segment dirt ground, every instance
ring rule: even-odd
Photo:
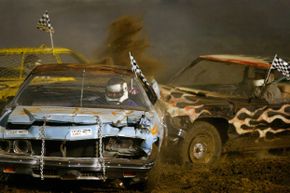
[[[191,165],[185,165],[181,166],[173,163],[162,163],[155,172],[159,174],[154,180],[154,187],[151,183],[143,190],[135,189],[135,186],[130,189],[120,188],[115,188],[114,183],[90,182],[83,182],[48,180],[42,181],[22,176],[10,177],[6,182],[2,182],[0,186],[0,192],[19,193],[53,193],[68,192],[70,193],[83,192],[87,193],[92,192],[116,192],[131,193],[136,192],[169,193],[178,193],[182,192],[186,193],[229,192],[237,193],[242,192],[272,192],[290,192],[290,152],[276,154],[260,153],[229,155],[223,156],[219,164],[213,168],[198,168]]]

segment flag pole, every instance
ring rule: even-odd
[[[47,9],[44,14],[42,16],[37,23],[37,29],[39,29],[45,32],[49,32],[50,33],[50,37],[52,52],[54,51],[54,47],[53,36],[54,30],[51,24],[50,20]]]
[[[49,31],[50,33],[51,46],[52,50],[54,49],[54,45],[52,31],[51,30]]]
[[[277,55],[276,53],[273,59],[269,70],[268,71],[267,75],[264,82],[263,86],[265,86],[268,81],[270,75],[271,69],[272,71],[272,66],[274,61],[277,56]]]
[[[270,76],[271,70],[272,70],[272,66],[274,61],[277,56],[277,55],[276,53],[273,59],[270,67],[267,73],[267,75],[262,86],[260,94],[260,96],[261,98],[264,93],[265,93],[266,89],[265,90],[266,86],[266,85]]]

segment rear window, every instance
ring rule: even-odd
[[[0,77],[3,78],[19,78],[20,74],[20,73],[21,55],[0,55]]]
[[[62,54],[57,53],[56,52],[54,56],[52,53],[44,53],[34,52],[36,53],[30,52],[32,53],[9,53],[0,55],[0,79],[15,79],[22,78],[26,77],[35,66],[40,64],[44,64],[67,63],[71,63],[78,64],[85,63],[82,60],[72,53],[60,53]],[[23,66],[22,68],[22,64],[23,62]]]

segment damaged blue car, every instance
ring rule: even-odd
[[[28,76],[13,99],[3,110],[0,120],[0,166],[1,172],[11,174],[26,174],[38,178],[55,178],[73,180],[84,180],[129,179],[133,181],[146,180],[148,173],[153,167],[161,147],[164,131],[161,114],[157,107],[158,91],[155,84],[149,84],[135,72],[128,68],[105,65],[79,65],[69,64],[57,65],[51,64],[37,66]]]

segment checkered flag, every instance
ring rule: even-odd
[[[273,60],[272,63],[271,69],[275,69],[282,73],[289,81],[290,79],[290,66],[287,62],[280,58],[276,55]]]
[[[129,55],[132,68],[131,67],[132,72],[134,72],[136,76],[138,76],[141,80],[142,82],[148,86],[150,86],[147,80],[141,70],[133,56],[132,57],[131,52],[129,52]]]
[[[48,11],[45,11],[45,12],[39,20],[36,27],[38,27],[36,28],[46,32],[50,32],[54,33],[54,28],[52,27],[48,13]]]

